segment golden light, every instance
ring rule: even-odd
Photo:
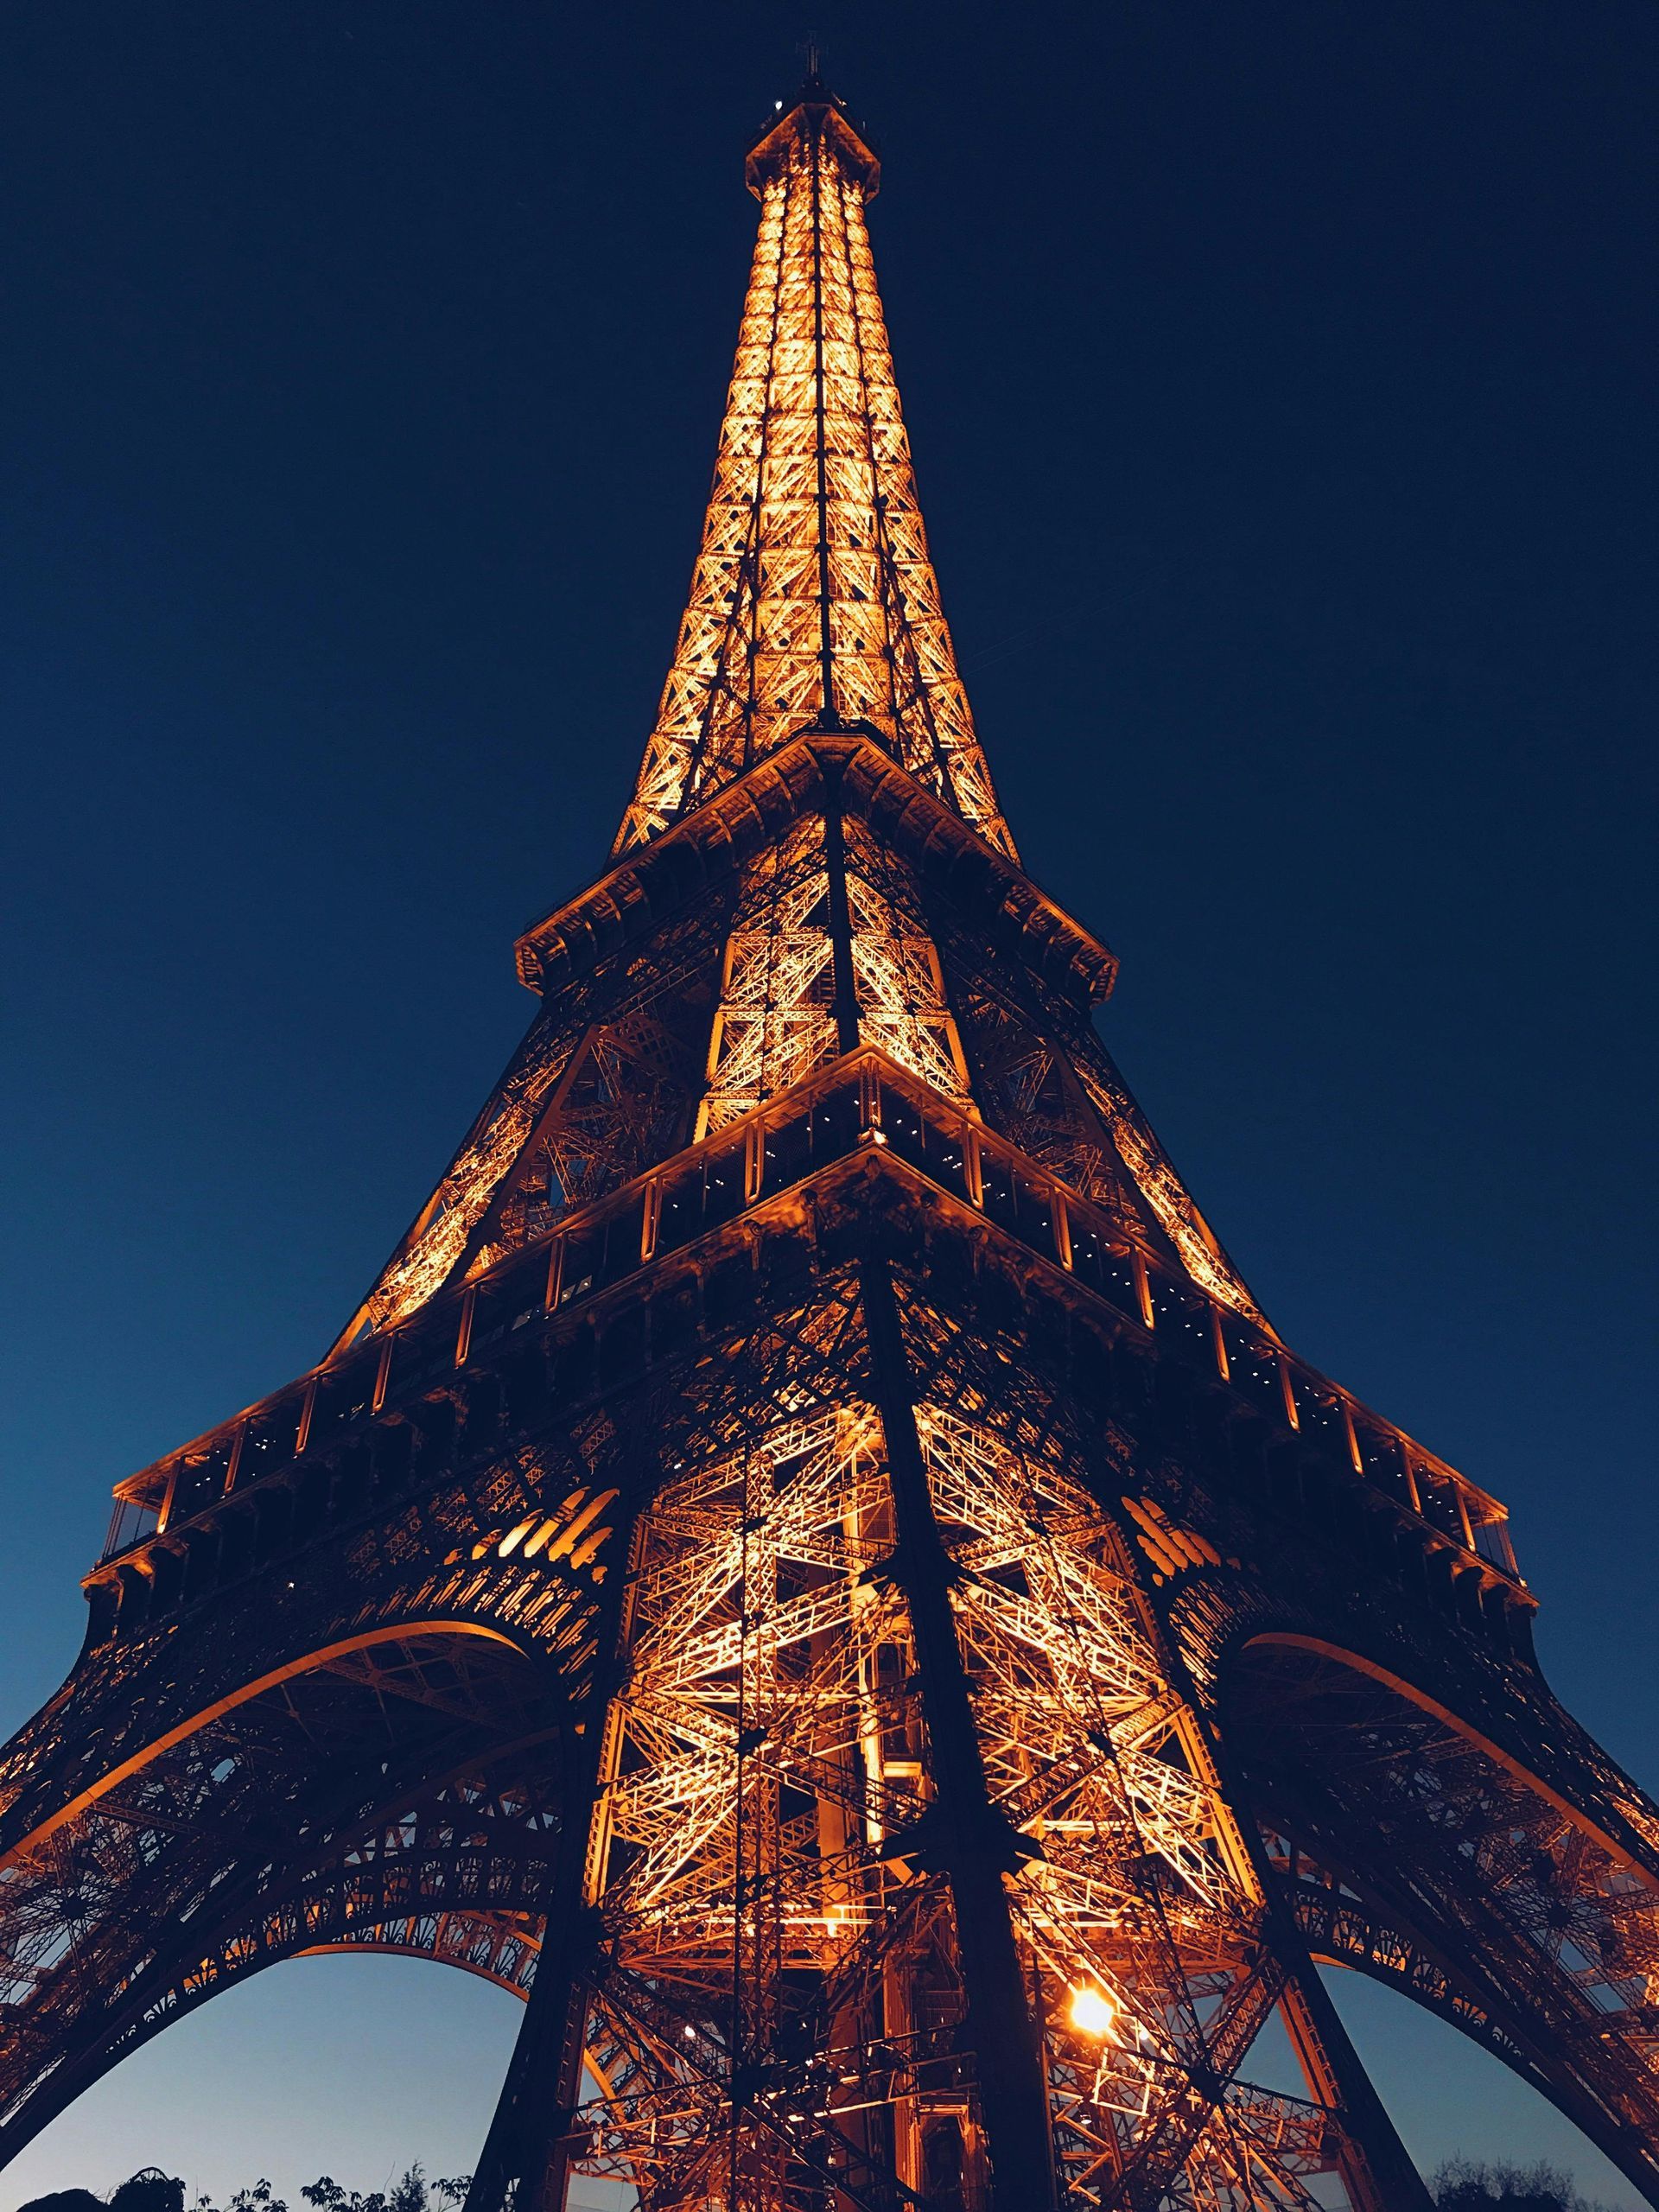
[[[1115,2007],[1103,1991],[1093,1985],[1085,1983],[1073,1989],[1068,2016],[1071,2026],[1082,2034],[1095,2038],[1103,2038],[1111,2031],[1116,2017]]]
[[[865,221],[868,180],[830,138],[812,143],[786,124],[771,137],[753,186],[761,201],[760,226],[702,543],[673,663],[615,851],[644,843],[833,709],[842,719],[872,726],[903,766],[1005,855],[1014,855],[958,672],[921,516]]]

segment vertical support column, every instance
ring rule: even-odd
[[[1056,2199],[1041,2033],[1031,2010],[1001,1876],[1019,1863],[1014,1834],[991,1802],[949,1593],[954,1571],[935,1519],[923,1452],[914,1418],[912,1387],[888,1267],[874,1260],[861,1268],[861,1293],[887,1456],[896,1541],[893,1564],[911,1617],[941,1819],[940,1847],[951,1890],[967,2010],[966,2031],[976,2053],[979,2101],[991,2166],[995,2212],[1052,2212]]]
[[[1162,1616],[1147,1603],[1147,1611],[1166,1674],[1198,1726],[1188,1748],[1224,1813],[1222,1840],[1240,1875],[1262,1904],[1265,1942],[1287,1978],[1278,2005],[1312,2095],[1335,2113],[1344,2133],[1338,2153],[1339,2172],[1356,2212],[1434,2212],[1433,2200],[1366,2071],[1318,1974],[1290,1906],[1277,1887],[1259,1827],[1226,1745],[1209,1719],[1181,1651],[1166,1631]],[[1146,1270],[1137,1251],[1137,1279],[1145,1285]]]
[[[294,1446],[295,1457],[302,1455],[308,1446],[314,1416],[318,1387],[317,1376],[314,1374],[307,1385],[302,1403]]]
[[[832,728],[839,726],[835,689],[835,651],[831,554],[830,543],[827,416],[825,384],[823,257],[822,165],[823,158],[822,126],[812,110],[801,114],[810,168],[810,209],[813,313],[815,446],[817,480],[819,662],[823,724]]]
[[[565,1817],[536,1974],[509,2067],[467,2198],[463,2212],[560,2212],[565,2194],[571,2118],[581,2097],[588,1984],[598,1933],[597,1916],[588,1892],[612,1728],[613,1703],[625,1643],[639,1511],[637,1463],[635,1502],[618,1521],[614,1565],[602,1588],[593,1678],[580,1714],[581,1734],[567,1733]]]
[[[842,823],[840,765],[826,763],[823,812],[832,973],[838,1048],[843,1055],[857,1049],[860,1040],[857,994],[852,957],[852,930],[846,877],[845,844]]]
[[[1300,1414],[1289,1365],[1282,1357],[1277,1357],[1276,1363],[1281,1397],[1287,1424],[1293,1431],[1300,1431]]]
[[[1224,1382],[1230,1380],[1230,1363],[1222,1329],[1220,1312],[1217,1305],[1211,1300],[1209,1305],[1209,1317],[1211,1346],[1217,1375]]]
[[[1291,1970],[1291,1978],[1281,2003],[1282,2016],[1313,2094],[1340,2113],[1344,2138],[1338,2153],[1339,2173],[1357,2212],[1433,2212],[1433,2200],[1357,2055],[1313,1962],[1285,1911],[1274,1912],[1274,1948]]]
[[[1308,1951],[1291,1907],[1279,1889],[1248,1802],[1224,1750],[1211,1740],[1210,1749],[1264,1904],[1268,1942],[1289,1977],[1279,2007],[1311,2094],[1338,2113],[1344,2136],[1338,2155],[1339,2173],[1357,2212],[1433,2212],[1433,2201],[1349,2037]]]
[[[1131,1264],[1137,1299],[1142,1320],[1146,1327],[1150,1330],[1155,1327],[1155,1317],[1145,1256],[1139,1245],[1131,1243]]]
[[[1069,1271],[1073,1268],[1073,1253],[1071,1236],[1069,1212],[1064,1192],[1057,1187],[1054,1192],[1052,1200],[1053,1229],[1056,1253],[1061,1265]]]

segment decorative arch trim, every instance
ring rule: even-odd
[[[1653,1871],[1605,1829],[1586,1817],[1582,1808],[1546,1782],[1539,1774],[1471,1726],[1454,1710],[1396,1672],[1336,1642],[1299,1632],[1268,1630],[1250,1635],[1238,1648],[1236,1656],[1259,1646],[1277,1646],[1304,1649],[1333,1660],[1377,1681],[1446,1726],[1544,1800],[1595,1842],[1623,1867],[1650,1884]]]
[[[532,1664],[520,1644],[499,1630],[476,1621],[436,1618],[385,1625],[308,1650],[303,1656],[270,1670],[194,1713],[99,1776],[0,1855],[1,1872],[151,1762],[219,1719],[283,1682],[327,1666],[331,1661],[387,1643],[432,1636],[472,1636],[497,1643]]]

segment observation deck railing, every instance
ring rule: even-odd
[[[334,1440],[398,1402],[417,1398],[515,1332],[588,1300],[866,1146],[883,1146],[943,1192],[962,1202],[1187,1360],[1208,1368],[1286,1429],[1322,1437],[1346,1458],[1357,1477],[1442,1545],[1522,1591],[1503,1504],[1292,1354],[1258,1325],[1202,1293],[1128,1224],[1096,1205],[874,1048],[866,1046],[607,1196],[572,1210],[553,1230],[426,1304],[397,1327],[361,1338],[332,1360],[119,1484],[103,1564]]]

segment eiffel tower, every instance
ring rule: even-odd
[[[0,2160],[166,2024],[276,1960],[316,1952],[400,1953],[465,1968],[528,2001],[470,2197],[472,2212],[551,2212],[599,2177],[651,2212],[1058,2212],[1087,2207],[1423,2209],[1429,2201],[1314,1969],[1334,1961],[1400,1990],[1506,2061],[1659,2205],[1659,1815],[1545,1687],[1501,1503],[1293,1353],[1262,1312],[1127,1091],[1093,1028],[1116,960],[1024,873],[974,728],[931,569],[866,234],[877,156],[815,72],[747,155],[760,223],[701,550],[656,726],[606,871],[519,939],[517,969],[540,1010],[441,1181],[328,1355],[311,1371],[122,1484],[73,1672],[0,1758]],[[1257,2085],[1257,2040],[1276,2016],[1301,2064],[1303,2094]]]

